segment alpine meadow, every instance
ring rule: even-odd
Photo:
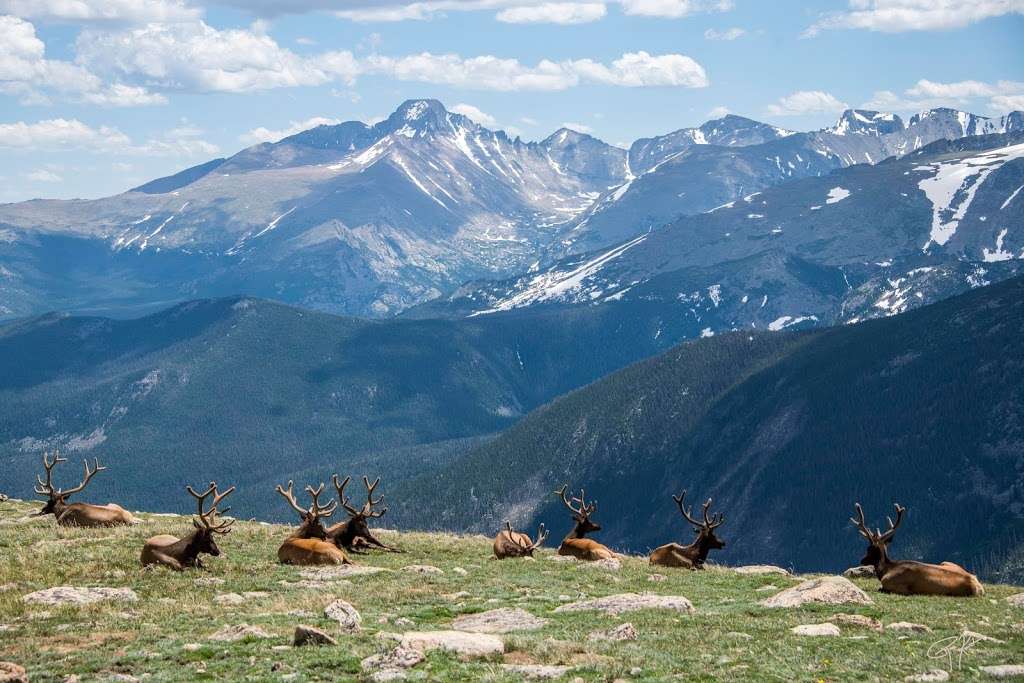
[[[1024,680],[1024,50],[1024,5],[1016,0],[815,0],[807,4],[713,0],[0,0],[0,622],[0,682],[197,681],[741,681],[890,682]]]

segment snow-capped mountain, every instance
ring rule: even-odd
[[[608,190],[581,219],[572,234],[575,250],[583,251],[619,241],[660,226],[681,215],[700,213],[787,180],[826,174],[833,170],[857,164],[873,164],[893,156],[902,156],[937,140],[1024,130],[1024,112],[1015,112],[1000,118],[986,118],[950,109],[935,109],[913,116],[907,125],[895,114],[861,110],[846,110],[834,126],[819,131],[793,133],[737,117],[728,117],[650,141],[637,141],[630,149],[630,174],[622,185]],[[730,137],[728,130],[737,129],[745,133]],[[646,151],[663,149],[663,153],[651,155]],[[649,159],[646,164],[632,161],[636,159]],[[715,134],[716,129],[727,131],[725,135]]]
[[[874,165],[855,165],[821,177],[804,178],[754,193],[700,215],[682,218],[666,227],[511,280],[468,284],[450,296],[409,313],[418,316],[477,316],[536,306],[620,306],[646,309],[653,332],[673,340],[735,329],[780,329],[802,325],[827,325],[892,315],[1024,271],[1024,132],[939,141],[900,159]]]
[[[833,129],[799,134],[733,115],[657,138],[636,141],[628,151],[565,128],[538,142],[527,142],[481,126],[431,100],[411,100],[376,125],[352,122],[314,128],[274,143],[261,144],[148,183],[116,196],[98,200],[36,201],[0,206],[0,319],[59,309],[116,313],[148,309],[186,298],[244,293],[342,313],[380,316],[393,314],[446,293],[470,280],[502,278],[546,266],[565,256],[628,241],[683,214],[703,211],[790,179],[821,174],[859,162],[872,163],[938,139],[1021,128],[1021,113],[997,120],[941,109],[914,117],[906,126],[895,116],[862,111],[848,112]]]

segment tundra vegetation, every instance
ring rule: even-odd
[[[955,680],[986,680],[982,666],[1024,663],[1024,609],[1006,599],[1024,589],[989,583],[980,599],[881,594],[875,577],[852,579],[871,597],[872,604],[820,605],[771,609],[760,601],[807,578],[734,572],[709,562],[703,572],[649,566],[647,557],[624,557],[618,570],[571,560],[555,561],[552,547],[537,548],[534,559],[491,560],[493,537],[374,531],[384,543],[402,546],[403,554],[374,551],[360,557],[356,567],[297,567],[278,563],[275,550],[294,527],[239,520],[219,542],[222,554],[205,560],[206,570],[183,572],[140,568],[138,551],[147,538],[167,530],[189,528],[190,518],[140,513],[138,526],[101,528],[58,527],[52,516],[32,517],[39,505],[11,499],[0,510],[0,658],[25,666],[32,682],[62,681],[73,674],[88,682],[126,676],[155,681],[232,680],[353,681],[370,679],[361,662],[370,656],[392,652],[396,644],[381,634],[450,629],[457,618],[500,608],[518,608],[544,620],[538,629],[501,634],[505,653],[464,658],[435,649],[405,673],[409,680],[522,680],[508,665],[546,664],[571,667],[563,679],[656,681],[678,676],[700,680],[899,680],[934,669],[947,669]],[[568,603],[627,593],[687,597],[695,611],[646,609],[613,615],[598,611],[555,611]],[[104,601],[75,606],[40,605],[24,600],[26,594],[59,586],[129,588],[138,596],[134,601]],[[339,644],[291,648],[295,627],[301,624],[323,630]],[[350,604],[362,616],[357,628],[344,628],[325,615],[325,608],[340,599]],[[840,636],[800,636],[790,631],[798,625],[835,623]],[[260,630],[238,641],[213,640],[211,635],[244,624]],[[854,534],[847,552],[852,565],[864,548]],[[902,622],[927,626],[932,632],[887,627]],[[965,630],[996,640],[960,639]],[[410,565],[436,567],[440,572],[402,570]],[[953,641],[952,661],[938,651]],[[384,571],[350,574],[372,567]]]

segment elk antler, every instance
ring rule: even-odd
[[[855,509],[858,517],[850,518],[850,521],[856,525],[860,534],[873,543],[878,539],[878,536],[867,527],[864,513],[861,505],[859,502],[855,504]]]
[[[896,511],[896,519],[895,524],[892,519],[893,518],[887,517],[889,528],[884,534],[880,533],[879,536],[879,541],[883,543],[889,542],[902,521],[905,510],[905,508],[894,502],[894,506]]]
[[[712,504],[712,500],[710,497],[702,506],[702,521],[698,521],[692,517],[692,506],[689,508],[684,507],[684,500],[688,490],[685,490],[678,496],[673,495],[672,497],[684,518],[695,527],[698,532],[704,529],[709,531],[714,529],[724,523],[724,515],[721,513],[717,513],[709,517],[708,512]]]
[[[351,476],[346,476],[344,480],[339,484],[339,479],[337,473],[331,476],[333,484],[337,491],[339,500],[342,506],[348,513],[352,517],[358,516],[359,510],[352,506],[349,498],[345,495],[344,491],[351,480]]]
[[[91,470],[87,459],[84,460],[84,477],[80,484],[70,489],[57,491],[58,494],[66,497],[79,492],[83,490],[95,474],[108,468],[99,465],[98,458],[94,458],[94,466]]]
[[[60,491],[53,488],[52,481],[52,471],[57,464],[62,462],[66,462],[66,458],[61,458],[58,450],[54,450],[52,462],[48,458],[48,454],[44,452],[42,458],[46,476],[45,483],[38,474],[36,476],[38,484],[35,488],[35,492],[40,495],[49,496]]]
[[[385,507],[379,511],[374,512],[373,507],[383,503],[384,498],[382,494],[377,500],[373,500],[373,493],[380,481],[379,475],[372,484],[364,474],[363,479],[364,485],[367,490],[367,502],[362,509],[362,514],[367,517],[374,518],[378,518],[383,516],[389,508]]]
[[[527,547],[532,550],[537,548],[541,546],[548,536],[548,532],[545,527],[544,523],[541,523],[538,529],[537,536],[534,542]]]
[[[288,480],[287,490],[280,485],[275,486],[275,491],[284,497],[293,509],[300,514],[301,517],[305,518],[309,511],[301,507],[296,501],[293,490],[294,484],[292,480]]]
[[[235,490],[234,485],[222,493],[218,493],[216,482],[211,481],[208,489],[201,494],[196,492],[190,485],[186,486],[187,492],[197,499],[198,520],[195,522],[197,527],[201,524],[211,531],[218,533],[228,533],[234,520],[226,520],[213,523],[217,516],[226,514],[230,510],[230,506],[222,511],[218,511],[218,506],[222,499],[227,496]],[[208,510],[204,512],[204,502],[213,493],[213,500]]]
[[[316,518],[327,518],[334,514],[339,501],[333,501],[329,504],[325,506],[320,505],[318,499],[319,495],[323,492],[325,485],[321,482],[319,486],[315,489],[308,484],[305,488],[306,492],[311,495],[312,504],[308,511],[309,514]]]
[[[588,518],[596,509],[596,503],[593,502],[588,506],[585,501],[585,491],[581,487],[579,496],[572,496],[571,501],[567,498],[566,493],[568,488],[568,484],[564,484],[562,488],[553,493],[560,496],[564,505],[576,516],[583,518]],[[580,507],[574,507],[572,502],[578,502]]]

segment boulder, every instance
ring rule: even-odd
[[[504,642],[496,635],[449,630],[442,631],[414,631],[403,634],[400,647],[423,652],[438,649],[449,651],[464,656],[485,656],[504,653]]]
[[[139,600],[137,595],[131,588],[81,587],[62,586],[42,590],[27,594],[23,598],[24,602],[31,604],[52,605],[80,605],[91,604],[103,601],[126,601],[133,602]]]
[[[792,633],[799,636],[840,636],[840,628],[834,624],[829,622],[817,624],[808,624],[795,626],[791,630]]]
[[[373,655],[362,660],[361,665],[364,672],[372,672],[369,677],[373,681],[387,681],[402,680],[406,678],[405,670],[413,667],[423,661],[423,654],[418,651],[398,647],[388,653]]]
[[[194,584],[197,586],[211,586],[222,585],[226,582],[224,579],[216,577],[203,577],[194,579]]]
[[[233,642],[237,641],[274,638],[273,636],[257,626],[251,626],[245,623],[236,625],[227,625],[216,632],[209,637],[210,640],[218,641]]]
[[[324,582],[337,581],[355,576],[375,574],[381,572],[388,571],[384,568],[364,565],[350,565],[338,565],[327,567],[320,567],[305,569],[299,572],[300,577],[307,580]]]
[[[332,602],[324,608],[324,614],[328,618],[338,622],[343,629],[350,632],[355,632],[361,630],[361,615],[352,605],[345,601],[340,599]]]
[[[870,566],[854,566],[856,567],[851,567],[844,571],[842,575],[846,578],[873,578],[876,576],[874,567]]]
[[[1006,600],[1010,605],[1015,607],[1024,608],[1024,593],[1019,593],[1007,597]]]
[[[295,630],[293,638],[293,642],[294,646],[299,647],[313,645],[336,645],[337,641],[327,633],[314,627],[305,625],[298,625]]]
[[[0,661],[0,683],[29,683],[29,679],[25,669],[21,666],[12,662]]]
[[[859,604],[864,605],[873,604],[871,598],[863,591],[846,578],[837,576],[831,576],[808,580],[785,590],[760,602],[762,606],[772,608],[780,608],[797,607],[807,604]]]
[[[626,622],[610,629],[597,631],[590,633],[588,637],[591,640],[626,641],[638,640],[638,632],[632,623]]]
[[[733,567],[732,571],[736,573],[750,575],[777,575],[788,576],[791,574],[787,569],[772,565],[748,565],[744,566]]]
[[[452,626],[454,630],[482,633],[494,633],[499,634],[517,631],[530,631],[542,628],[546,625],[547,620],[535,616],[520,608],[500,608],[479,613],[459,616],[453,622]]]
[[[626,612],[644,609],[666,609],[689,614],[695,612],[695,608],[687,598],[680,596],[669,596],[648,594],[625,593],[598,598],[580,601],[559,606],[554,612],[559,613],[594,610],[603,612],[610,615],[615,615]]]
[[[444,571],[435,566],[429,565],[408,565],[401,568],[401,571],[424,575],[443,575]]]
[[[621,560],[617,558],[608,558],[604,559],[581,563],[581,566],[585,567],[601,569],[609,571],[618,571],[622,569]]]
[[[991,677],[1000,679],[1009,678],[1024,678],[1024,665],[1010,664],[983,666],[979,667],[981,671]]]
[[[245,603],[246,599],[241,595],[237,593],[225,593],[216,595],[213,599],[214,603],[222,605],[240,605]]]

